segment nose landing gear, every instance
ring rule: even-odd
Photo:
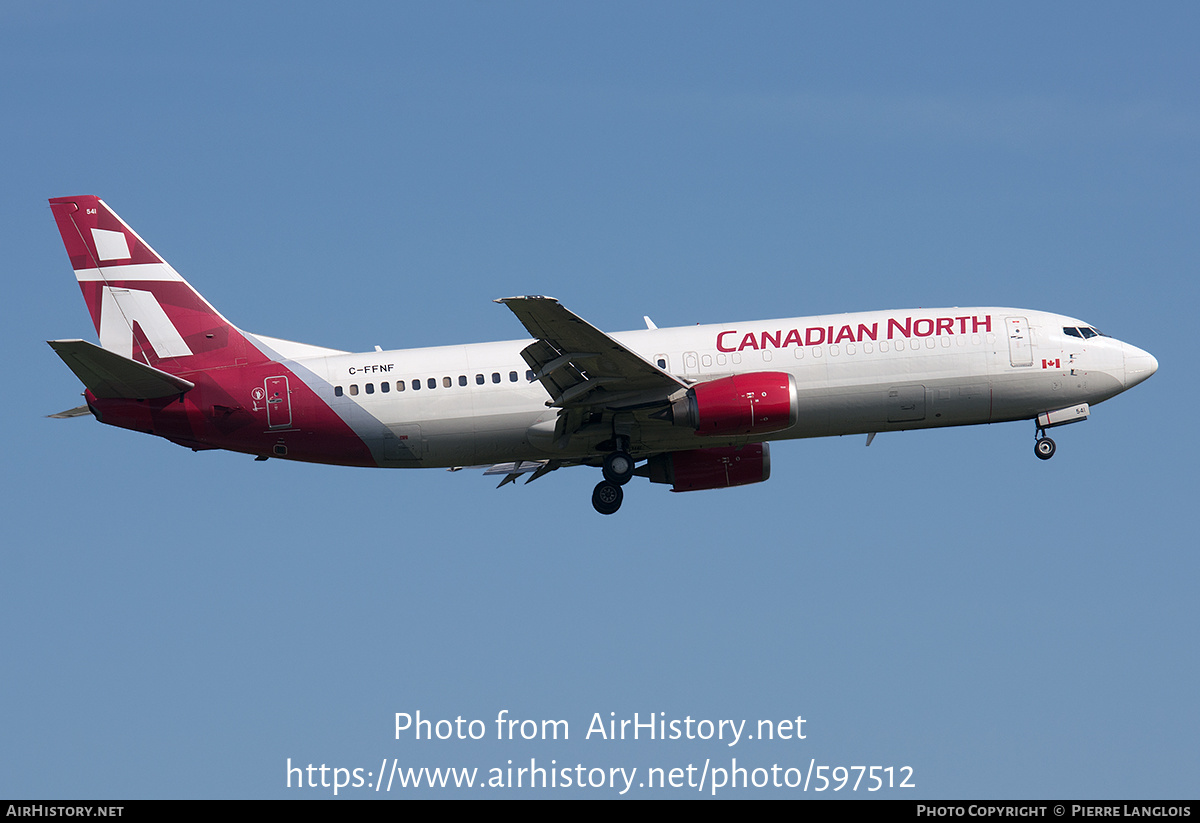
[[[1035,422],[1036,428],[1034,452],[1039,459],[1048,460],[1055,455],[1056,446],[1053,440],[1045,435],[1047,429],[1064,425],[1076,423],[1088,419],[1090,412],[1088,404],[1082,403],[1073,406],[1038,414]]]
[[[1036,439],[1034,448],[1035,454],[1039,459],[1048,460],[1053,457],[1056,451],[1056,443],[1051,439],[1043,435]]]
[[[1040,423],[1042,422],[1039,418],[1035,433],[1034,453],[1040,460],[1048,460],[1053,457],[1056,451],[1056,443],[1046,435],[1046,428]]]

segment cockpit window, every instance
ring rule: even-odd
[[[1095,330],[1094,330],[1089,327],[1083,327],[1079,329],[1085,339],[1094,337],[1098,336]]]
[[[1085,339],[1099,336],[1108,337],[1104,333],[1093,327],[1064,327],[1063,331],[1065,335]]]
[[[1063,330],[1064,334],[1075,337],[1080,338],[1083,336],[1080,333],[1079,329],[1072,327],[1064,327]]]

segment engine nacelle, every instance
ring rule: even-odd
[[[793,376],[784,372],[757,372],[732,376],[698,384],[689,389],[686,395],[672,405],[672,419],[675,424],[692,428],[699,435],[710,436],[721,435],[762,434],[784,430],[795,425],[798,419],[799,407],[797,390]]]
[[[651,482],[672,484],[674,492],[724,488],[762,482],[770,477],[770,460],[768,443],[753,443],[738,447],[718,447],[674,452],[653,456],[637,474],[647,474]]]

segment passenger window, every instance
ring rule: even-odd
[[[514,382],[514,383],[518,381],[518,373],[515,371],[510,371],[509,376],[510,382]]]
[[[453,383],[452,378],[446,375],[443,379],[443,387],[448,388],[452,387]]]
[[[349,388],[351,396],[356,396],[358,393],[358,388],[357,384],[351,384]]]
[[[458,380],[459,386],[467,386],[468,381],[466,375],[459,375]]]
[[[485,379],[484,375],[480,373],[475,375],[475,381],[477,385],[485,385]]]
[[[501,378],[500,373],[494,372],[492,375],[492,380],[493,384],[497,384],[501,382]]]
[[[663,358],[659,358],[657,361],[657,366],[662,369],[666,369],[667,361]]]
[[[534,378],[534,372],[531,370],[527,370],[525,374],[527,381],[532,382]]]
[[[380,385],[380,391],[383,393],[388,393],[390,390],[390,383],[385,382]]]
[[[412,390],[416,391],[421,389],[421,381],[418,379],[414,379],[412,382]]]
[[[427,379],[427,385],[430,390],[436,388],[437,384],[436,378],[431,377]]]
[[[339,385],[334,388],[334,393],[336,397],[340,397],[344,394],[342,386]]]
[[[398,392],[402,392],[406,390],[406,385],[405,381],[401,380],[402,381],[397,381],[396,385],[396,389]]]
[[[365,385],[365,393],[370,395],[374,393],[374,383],[369,383]]]

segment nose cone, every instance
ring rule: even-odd
[[[1154,357],[1147,352],[1128,344],[1123,344],[1124,352],[1124,364],[1125,376],[1124,385],[1127,390],[1142,382],[1151,376],[1157,371],[1158,363]]]

